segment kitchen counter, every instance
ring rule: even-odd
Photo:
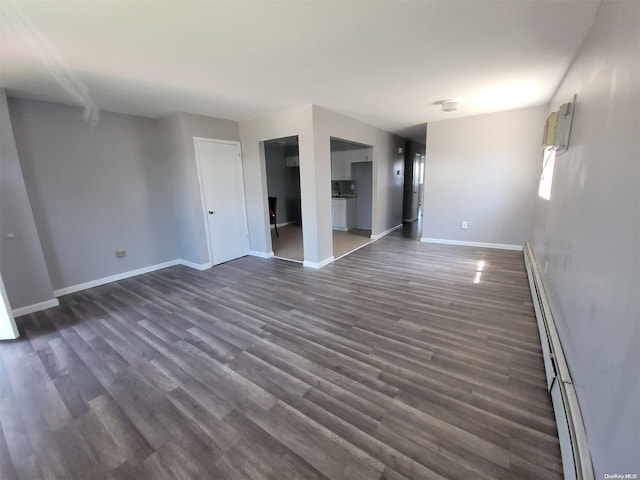
[[[332,198],[335,199],[345,199],[356,198],[357,195],[355,194],[341,194],[337,195],[332,195]]]

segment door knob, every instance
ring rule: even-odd
[[[209,210],[208,213],[211,215],[215,215],[216,212],[214,211]]]

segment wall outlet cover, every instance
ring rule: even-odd
[[[461,229],[465,229],[465,231],[468,227],[468,222],[466,221],[462,221],[461,224]]]
[[[126,256],[126,251],[124,250],[119,250],[115,252],[117,258],[122,258]]]

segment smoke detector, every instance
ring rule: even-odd
[[[457,110],[458,103],[456,101],[450,100],[446,100],[441,103],[443,113],[444,112],[451,112]]]

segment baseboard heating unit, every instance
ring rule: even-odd
[[[583,422],[575,390],[562,348],[550,307],[531,245],[527,242],[524,249],[524,258],[533,300],[540,335],[547,381],[547,388],[551,396],[557,425],[565,480],[595,480]]]

